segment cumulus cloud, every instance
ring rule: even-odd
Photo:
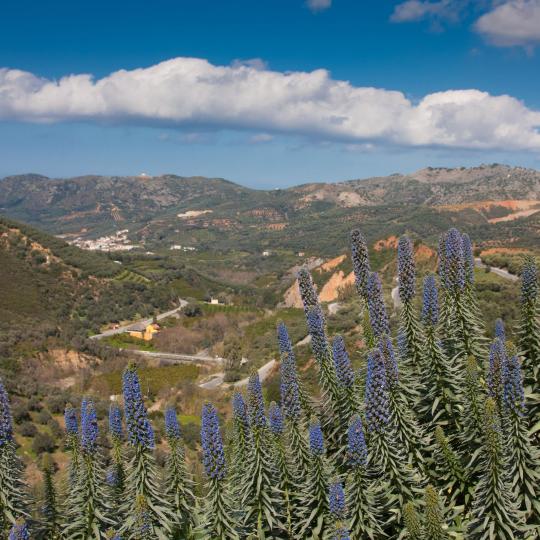
[[[511,0],[498,5],[478,19],[474,28],[490,42],[499,46],[531,46],[540,43],[540,0]]]
[[[232,67],[248,66],[253,68],[262,70],[267,69],[268,65],[267,62],[260,58],[252,58],[250,59],[235,59],[231,64]]]
[[[332,4],[332,0],[306,0],[306,3],[309,8],[313,11],[321,11],[330,8]]]
[[[432,146],[471,148],[540,149],[540,112],[528,108],[518,100],[508,95],[496,96],[474,89],[452,90],[429,94],[415,104],[400,91],[355,86],[346,81],[332,79],[328,71],[321,69],[310,72],[279,72],[244,64],[216,66],[203,59],[179,57],[145,68],[117,71],[97,81],[89,74],[70,75],[57,80],[43,79],[28,72],[11,69],[0,69],[0,119],[33,122],[81,121],[183,128],[189,131],[227,129],[269,134],[282,133],[312,137],[320,140],[412,146]]]

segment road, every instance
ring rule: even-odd
[[[399,294],[399,284],[392,289],[391,294],[392,302],[393,300],[394,309],[397,310],[402,306],[402,303]],[[398,277],[394,277],[395,281],[398,282]]]
[[[150,318],[142,319],[129,324],[108,330],[102,333],[91,336],[90,335],[90,339],[100,339],[114,335],[120,334],[140,326],[146,326],[152,323],[155,318],[151,317]],[[179,306],[173,309],[155,316],[158,321],[166,318],[171,316],[175,314],[179,311],[187,304],[187,300],[179,299]]]
[[[178,363],[187,361],[191,362],[212,363],[223,363],[223,358],[211,356],[179,354],[173,353],[148,351],[129,349],[119,349],[119,350],[141,356],[158,359],[163,361],[166,363]]]
[[[503,278],[514,282],[519,280],[519,277],[515,275],[510,273],[506,270],[501,268],[491,266],[490,269],[491,272]],[[475,258],[475,264],[477,268],[486,268],[486,265],[482,262],[480,258]]]
[[[206,389],[214,389],[224,384],[224,373],[217,373],[213,374],[209,380],[199,384],[199,387]],[[259,368],[258,372],[260,381],[263,382],[270,374],[274,368],[277,364],[276,360],[273,359],[268,362],[260,368]],[[241,387],[246,386],[249,380],[249,376],[245,378],[230,384],[237,388]]]
[[[157,359],[165,363],[172,364],[191,362],[200,363],[223,363],[224,358],[199,355],[178,354],[126,349],[119,349],[139,356]],[[207,389],[214,389],[224,384],[224,373],[221,372],[210,375],[210,379],[199,384],[199,387]],[[260,379],[262,383],[269,375],[277,364],[276,360],[271,360],[258,369]],[[232,383],[235,387],[242,387],[248,385],[249,377],[248,377]]]

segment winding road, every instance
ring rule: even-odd
[[[90,339],[100,339],[114,335],[120,334],[136,328],[140,326],[146,326],[152,323],[155,317],[150,317],[133,322],[126,325],[104,331],[104,332],[90,336]],[[162,320],[175,314],[187,305],[187,301],[179,298],[179,306],[173,309],[155,316],[157,321]]]
[[[519,280],[519,277],[511,273],[504,269],[496,267],[491,266],[489,271],[501,277],[510,281],[515,282]],[[402,304],[399,295],[399,285],[396,285],[391,292],[391,296],[393,301],[394,309],[396,310],[400,308]],[[474,258],[475,266],[482,269],[487,267],[480,258]],[[398,281],[397,276],[394,280]]]
[[[501,268],[491,266],[490,269],[491,272],[505,279],[512,281],[518,281],[519,277],[515,275],[510,273],[506,270]],[[487,268],[480,258],[475,258],[475,266],[478,268]]]
[[[216,364],[223,364],[224,359],[216,356],[180,354],[164,352],[137,350],[135,349],[118,349],[138,356],[155,359],[167,364],[173,364],[189,362],[191,363]],[[90,336],[90,339],[100,339],[114,335],[120,334],[133,329],[150,324],[155,319],[153,317],[138,320],[132,323],[108,330],[96,335]],[[208,389],[214,389],[224,384],[224,373],[220,372],[211,375],[209,380],[201,382],[198,387]],[[261,366],[258,371],[261,383],[267,378],[277,363],[274,359]],[[174,315],[186,305],[187,301],[179,298],[179,306],[171,310],[160,314],[155,317],[158,321]],[[246,386],[250,377],[231,383],[236,387]]]
[[[200,383],[199,387],[206,389],[214,389],[224,384],[224,373],[217,373],[210,376],[209,380]],[[259,378],[262,384],[270,374],[274,368],[277,364],[277,361],[274,359],[268,362],[258,369]],[[249,376],[245,378],[230,384],[237,388],[246,386],[249,380]]]
[[[138,350],[134,349],[119,349],[119,350],[137,355],[160,360],[165,363],[171,363],[171,364],[188,361],[190,362],[211,363],[223,363],[223,358],[215,356],[195,355],[182,354],[163,352]]]

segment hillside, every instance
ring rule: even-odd
[[[173,305],[175,298],[173,290],[158,282],[153,282],[123,268],[103,254],[86,252],[31,227],[0,218],[0,280],[3,285],[0,289],[0,357],[9,358],[25,357],[41,350],[45,350],[52,341],[61,346],[75,346],[83,341],[89,332],[95,332],[103,325],[111,322],[131,319],[140,315],[152,314],[155,310]]]
[[[23,220],[85,247],[85,241],[99,239],[98,246],[116,242],[112,249],[147,249],[246,250],[252,252],[282,248],[305,251],[315,254],[338,255],[346,246],[346,232],[360,223],[370,240],[408,231],[417,233],[430,240],[456,222],[480,241],[530,243],[538,226],[540,191],[540,172],[529,169],[491,165],[467,169],[424,169],[412,174],[333,183],[309,184],[269,191],[249,189],[222,179],[168,175],[156,177],[111,177],[89,176],[66,179],[51,179],[36,175],[11,176],[0,181],[0,211],[13,218]],[[123,244],[114,239],[120,233],[126,235]]]

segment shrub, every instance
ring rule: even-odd
[[[32,450],[38,455],[44,453],[52,453],[56,448],[56,443],[52,436],[47,433],[37,433],[32,443]]]
[[[51,415],[47,410],[43,409],[37,414],[36,419],[39,424],[43,425],[47,425],[50,420],[52,420],[52,416]]]
[[[19,433],[23,436],[28,437],[34,437],[37,433],[38,431],[35,425],[31,422],[25,421],[26,422],[22,423],[19,429]]]

